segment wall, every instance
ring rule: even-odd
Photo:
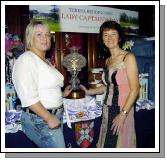
[[[17,34],[24,38],[25,29],[27,25],[29,22],[29,9],[28,5],[26,6],[25,4],[24,6],[20,5],[21,6],[14,5],[10,6],[12,5],[6,5],[5,8],[5,18],[6,32],[12,33],[13,34]]]
[[[153,40],[146,40],[141,38],[139,39],[134,40],[134,48],[133,46],[131,50],[135,55],[137,60],[139,71],[139,73],[147,73],[149,74],[148,81],[148,99],[153,100],[155,103],[155,41]]]

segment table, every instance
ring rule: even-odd
[[[76,147],[74,148],[82,147],[86,148],[87,147],[95,147],[96,143],[97,143],[100,126],[101,122],[100,123],[101,118],[100,118],[102,111],[102,106],[97,103],[96,102],[96,98],[93,96],[86,96],[85,98],[79,99],[64,99],[64,112],[63,116],[64,130],[63,129],[65,139],[66,147]],[[21,131],[22,130],[21,125],[19,122],[20,121],[21,111],[17,112],[16,110],[11,110],[10,112],[6,112],[6,133],[10,133],[5,137],[10,139],[11,134],[12,133],[16,133],[15,138],[17,138],[20,134],[24,140],[25,136]],[[13,144],[8,144],[11,145]]]
[[[93,106],[87,107],[89,106],[88,104],[94,104],[94,98],[87,97],[88,101],[86,106],[82,104],[82,108],[78,107],[79,103],[74,107],[73,108],[67,106],[66,107],[64,114],[63,119],[64,126],[63,129],[65,140],[66,147],[68,148],[72,147],[73,148],[79,148],[84,147],[79,145],[78,144],[76,140],[75,127],[76,124],[80,124],[82,122],[93,122],[94,124],[93,129],[94,127],[94,137],[92,141],[87,147],[91,148],[95,148],[98,140],[101,122],[101,116],[102,108],[103,107],[98,104],[96,104],[96,110]],[[140,148],[154,148],[155,146],[155,109],[152,107],[147,107],[150,106],[148,101],[140,101],[140,103],[137,103],[136,108],[137,108],[135,114],[135,121],[137,140],[137,147]],[[6,142],[5,147],[8,148],[32,148],[37,147],[36,145],[27,138],[21,130],[21,125],[19,122],[19,120],[21,112],[17,112],[13,110],[9,113],[6,113],[6,133],[5,138]],[[77,115],[81,112],[85,112],[82,117],[78,117]],[[66,113],[65,112],[68,112],[69,119],[69,123],[67,123]],[[71,101],[71,105],[73,103],[77,103],[76,101],[74,102]],[[7,131],[7,125],[10,126]],[[68,99],[65,103],[69,101]],[[9,122],[11,121],[12,125]],[[83,102],[86,100],[82,100]]]
[[[64,98],[63,105],[64,103],[64,110],[65,110],[63,118],[63,122],[66,123],[67,123],[68,127],[71,128],[71,123],[83,121],[93,120],[94,119],[101,116],[102,112],[102,107],[98,102],[97,104],[95,96],[85,96],[85,98],[77,99],[68,99]]]
[[[85,96],[85,98],[77,99],[70,99],[64,98],[64,102],[63,100],[64,106],[64,115],[63,122],[68,124],[66,125],[73,130],[74,135],[73,136],[75,140],[76,138],[77,145],[80,147],[85,148],[89,147],[94,140],[97,130],[97,128],[95,132],[95,119],[101,116],[102,112],[102,105],[96,102],[96,97],[94,96]],[[68,147],[69,145],[71,143],[68,143]],[[74,124],[73,126],[72,128],[72,124]]]
[[[155,109],[145,110],[147,109],[143,109],[137,112],[135,112],[135,125],[136,133],[137,147],[140,148],[155,148]]]

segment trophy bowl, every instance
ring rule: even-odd
[[[80,86],[80,81],[78,77],[79,70],[80,72],[82,67],[83,68],[86,64],[86,58],[80,54],[78,52],[79,48],[74,46],[68,49],[70,49],[70,54],[68,54],[68,55],[64,57],[63,62],[63,66],[68,69],[66,70],[69,71],[71,75],[71,77],[70,81],[69,81],[71,85],[73,90],[72,91],[68,97],[65,98],[74,99],[78,99],[83,98],[85,97],[85,93],[84,91],[80,89],[79,84]]]

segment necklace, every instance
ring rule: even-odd
[[[50,65],[50,63],[48,59],[39,58],[41,59],[41,60],[49,65]]]
[[[109,61],[110,63],[119,57],[119,56],[124,55],[126,54],[122,52],[120,53],[113,58],[112,59],[112,54],[111,57],[110,56]]]
[[[112,54],[108,61],[108,65],[111,67],[112,67],[116,66],[122,62],[122,60],[118,59],[116,59],[120,56],[126,55],[124,54],[126,53],[121,51],[120,53],[113,58],[112,59]]]
[[[47,59],[40,56],[34,52],[31,52],[35,55],[41,60],[47,64],[50,65],[49,59],[48,61]]]
[[[112,57],[112,56],[109,58],[114,59],[115,59],[120,56],[122,55],[126,55],[124,54],[126,53],[122,52],[120,53],[113,58]]]

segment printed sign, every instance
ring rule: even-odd
[[[127,33],[132,34],[138,34],[138,28],[139,30],[138,21],[138,12],[134,11],[125,10],[106,7],[92,6],[80,5],[82,6],[74,5],[49,5],[51,6],[43,5],[30,5],[29,7],[31,20],[42,20],[46,21],[49,25],[52,31],[57,32],[71,32],[92,33],[99,33],[99,28],[104,21],[108,20],[112,20],[116,21],[121,24],[121,26],[125,28]]]

